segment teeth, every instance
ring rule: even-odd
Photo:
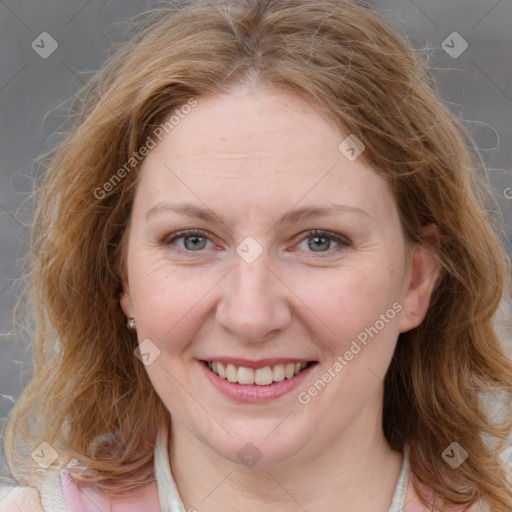
[[[239,367],[238,370],[237,379],[239,384],[245,384],[250,385],[254,384],[255,380],[255,374],[254,370],[249,368],[243,367]]]
[[[284,365],[282,364],[278,364],[273,367],[272,373],[272,377],[274,381],[281,381],[285,379],[285,372]]]
[[[289,379],[293,377],[295,373],[295,364],[293,363],[288,363],[290,364],[286,364],[284,369],[285,371],[285,375],[286,379]]]
[[[226,377],[229,382],[237,382],[237,369],[234,365],[230,364],[227,364],[226,371]]]
[[[254,373],[254,380],[255,384],[260,385],[270,385],[273,381],[273,373],[271,368],[269,366],[257,369]]]
[[[207,365],[210,370],[219,376],[233,383],[237,383],[245,385],[252,385],[254,384],[264,386],[287,379],[290,379],[302,371],[307,366],[307,362],[299,363],[277,364],[272,367],[268,366],[254,370],[255,369],[244,367],[238,367],[232,364],[226,364],[215,361],[208,361]]]

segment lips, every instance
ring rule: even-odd
[[[204,363],[212,372],[228,382],[244,385],[250,385],[267,386],[271,384],[295,377],[308,366],[309,362],[301,361],[262,365],[258,367],[251,367],[248,365],[255,366],[255,363],[243,363],[246,365],[240,365],[218,361],[204,361]]]
[[[283,358],[263,359],[258,361],[228,357],[223,357],[221,361],[213,356],[207,359],[196,359],[198,366],[212,387],[232,401],[247,404],[268,402],[276,400],[289,394],[303,384],[308,375],[317,368],[318,362],[304,359]],[[228,380],[229,375],[232,381]],[[224,372],[224,376],[219,375]]]

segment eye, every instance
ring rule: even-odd
[[[193,252],[199,252],[207,247],[207,241],[211,242],[207,233],[200,230],[186,230],[174,234],[164,239],[165,246],[173,244],[186,251]],[[176,243],[181,240],[183,244]]]
[[[306,243],[307,248],[312,252],[323,253],[327,252],[330,254],[341,247],[345,247],[350,245],[350,242],[346,239],[336,234],[320,230],[312,230],[307,233],[307,237],[303,239],[300,245]],[[334,247],[334,250],[330,251],[332,247],[333,242],[339,247]]]
[[[320,253],[327,253],[328,256],[340,249],[351,245],[349,240],[337,234],[321,230],[310,230],[298,245],[299,249],[309,252]],[[212,247],[208,247],[208,243],[213,244],[208,233],[201,230],[185,230],[173,234],[163,239],[162,243],[167,246],[175,246],[182,251],[189,252],[199,252]],[[301,244],[306,244],[306,248],[300,248]],[[333,243],[336,244],[333,250]]]

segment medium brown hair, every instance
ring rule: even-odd
[[[423,227],[434,222],[439,227],[441,243],[435,252],[442,269],[426,317],[418,327],[400,335],[385,382],[383,429],[391,448],[401,450],[406,442],[411,445],[411,468],[418,493],[425,484],[450,505],[470,505],[482,498],[496,512],[512,511],[512,492],[505,465],[499,457],[512,427],[510,411],[505,405],[495,416],[483,399],[496,398],[509,405],[512,389],[512,363],[504,354],[492,320],[506,290],[510,265],[491,216],[485,211],[492,196],[479,153],[462,123],[444,105],[422,58],[409,42],[376,13],[354,2],[336,0],[220,1],[174,3],[146,14],[135,26],[135,36],[115,52],[77,96],[74,126],[53,156],[38,195],[31,245],[31,271],[27,305],[34,320],[34,376],[14,408],[6,433],[6,452],[12,473],[19,480],[36,467],[27,451],[45,440],[60,452],[60,467],[74,458],[82,469],[80,478],[111,496],[153,480],[153,450],[157,425],[170,422],[169,414],[151,384],[143,365],[134,357],[136,335],[127,330],[119,302],[123,257],[139,163],[104,193],[94,194],[140,149],[165,117],[188,101],[250,80],[298,94],[315,104],[347,133],[354,134],[364,142],[363,161],[387,180],[395,198],[408,245],[422,242]],[[470,453],[466,461],[454,471],[440,455],[454,441]]]

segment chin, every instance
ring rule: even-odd
[[[236,434],[236,429],[227,427],[227,430],[233,434],[232,438],[224,435],[215,439],[204,432],[201,436],[214,452],[232,462],[241,464],[247,467],[252,467],[256,465],[260,467],[268,467],[277,465],[293,459],[300,453],[306,451],[313,435],[308,427],[301,431],[295,421],[288,418],[283,422],[284,415],[273,422],[265,422],[266,427],[263,432],[260,425],[252,430],[248,424],[249,420],[244,420],[243,434]],[[284,426],[290,420],[288,427],[293,427],[293,430]]]

